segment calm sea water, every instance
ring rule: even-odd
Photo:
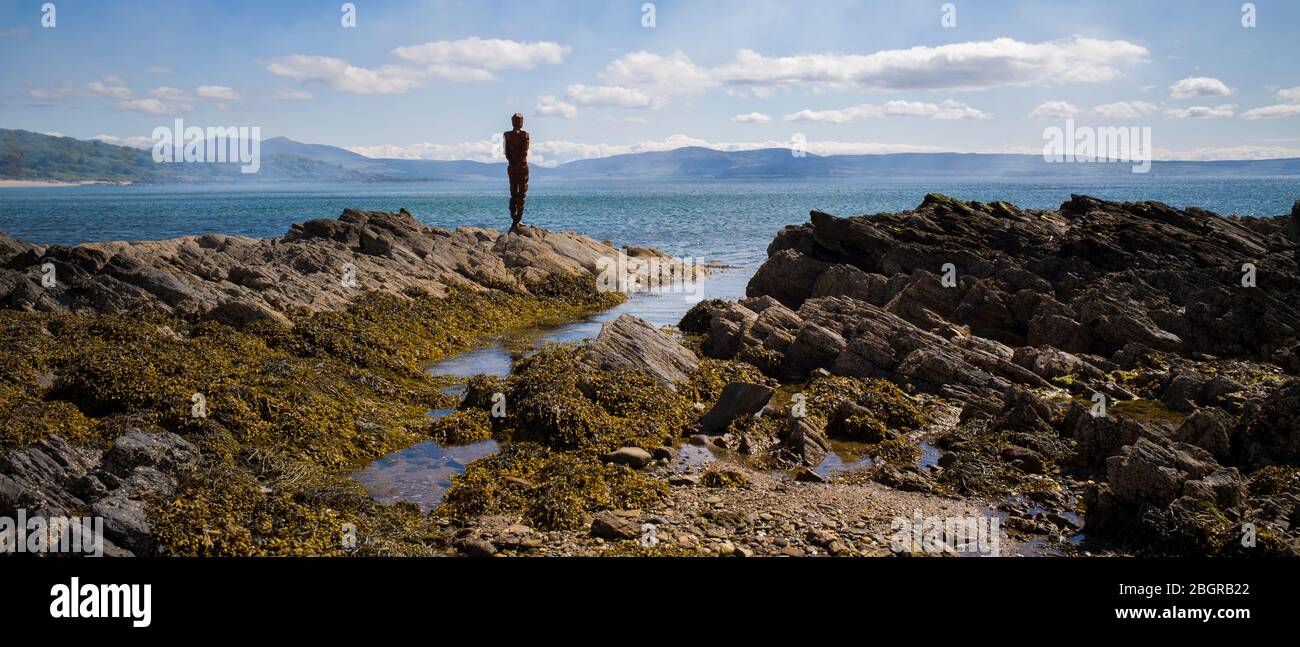
[[[1135,177],[1062,183],[1060,181],[950,181],[922,180],[714,181],[630,184],[578,182],[533,185],[527,198],[526,222],[549,229],[572,230],[600,240],[653,246],[672,254],[745,265],[760,262],[775,232],[785,225],[805,222],[811,208],[847,216],[913,208],[931,191],[979,201],[1005,200],[1027,208],[1056,208],[1074,192],[1119,200],[1158,200],[1177,206],[1197,206],[1224,214],[1273,215],[1289,213],[1292,203],[1300,197],[1300,178],[1182,179]],[[258,236],[281,236],[294,221],[335,217],[345,208],[394,211],[403,207],[428,224],[444,227],[473,226],[509,227],[505,182],[454,184],[285,185],[256,187],[104,186],[0,190],[0,231],[38,243],[67,245],[91,241],[157,239],[214,232]]]

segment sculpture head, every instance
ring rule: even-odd
[[[521,129],[523,125],[524,119],[523,115],[520,113],[515,113],[511,118],[512,125],[515,130]]]

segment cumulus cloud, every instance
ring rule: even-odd
[[[1246,110],[1240,117],[1250,120],[1268,119],[1290,117],[1300,115],[1300,104],[1279,104]]]
[[[572,119],[576,117],[577,113],[577,108],[575,105],[562,101],[551,95],[540,96],[534,110],[538,116],[557,116],[566,119]]]
[[[75,97],[97,96],[118,99],[126,99],[132,97],[134,93],[128,85],[122,78],[115,75],[107,75],[100,80],[88,82],[80,85],[65,83],[57,88],[49,90],[35,89],[28,90],[28,95],[33,98],[43,100],[62,100]]]
[[[419,71],[408,67],[388,65],[372,69],[355,66],[342,59],[330,57],[296,54],[272,60],[267,67],[268,72],[276,75],[291,78],[300,82],[317,85],[335,90],[359,94],[401,94],[416,88],[421,84],[422,76]]]
[[[1250,120],[1282,118],[1300,115],[1300,86],[1280,90],[1275,94],[1281,99],[1292,103],[1271,105],[1248,110],[1241,114],[1242,118]]]
[[[243,98],[238,93],[228,86],[216,85],[199,85],[195,93],[197,97],[205,99],[228,100],[237,100]]]
[[[726,84],[770,86],[796,84],[807,84],[875,91],[933,90],[977,90],[1008,86],[1070,82],[1104,82],[1121,76],[1121,67],[1146,61],[1148,54],[1147,48],[1125,41],[1076,38],[1027,44],[1011,38],[880,51],[867,55],[830,53],[769,57],[748,49],[739,51],[734,62],[713,69],[714,77]]]
[[[1076,106],[1064,101],[1048,101],[1037,106],[1029,112],[1028,117],[1038,119],[1061,119],[1070,118],[1077,114],[1079,110]]]
[[[608,64],[600,76],[605,81],[613,85],[628,86],[649,86],[661,93],[673,95],[695,93],[719,84],[711,71],[692,62],[688,56],[680,51],[668,56],[660,55],[645,51],[638,51],[623,56]]]
[[[404,61],[421,66],[429,75],[454,80],[487,80],[493,78],[492,71],[514,69],[532,69],[541,65],[561,64],[571,48],[550,41],[522,42],[500,39],[485,39],[472,37],[451,41],[444,40],[396,48],[392,52]]]
[[[1159,109],[1156,105],[1141,101],[1122,101],[1113,103],[1099,105],[1092,108],[1093,112],[1102,117],[1114,119],[1135,119],[1152,115]]]
[[[767,123],[771,121],[771,117],[766,114],[758,112],[752,112],[750,113],[737,115],[731,118],[731,121],[741,123]]]
[[[659,108],[662,104],[661,100],[637,89],[619,86],[592,86],[580,84],[569,85],[566,91],[565,96],[568,101],[578,106],[595,107],[611,107],[636,109]]]
[[[1171,86],[1171,97],[1176,98],[1186,98],[1206,96],[1226,96],[1231,94],[1231,90],[1219,79],[1208,77],[1189,77],[1180,80]]]
[[[495,78],[494,71],[518,69],[531,69],[541,65],[562,63],[571,48],[552,42],[519,42],[508,40],[472,37],[453,41],[438,41],[396,48],[391,52],[404,62],[371,68],[356,66],[343,59],[299,54],[273,59],[266,68],[273,74],[336,90],[360,94],[399,94],[409,92],[431,79],[455,81],[488,81]]]
[[[1126,41],[1075,38],[1027,44],[1011,38],[881,51],[869,54],[821,53],[771,57],[750,49],[739,50],[733,61],[712,67],[701,66],[679,51],[667,56],[646,51],[628,53],[609,63],[599,76],[608,86],[635,89],[663,106],[673,96],[692,94],[720,86],[734,96],[770,97],[782,88],[806,87],[814,93],[826,90],[900,91],[917,90],[976,90],[1019,85],[1109,81],[1121,75],[1122,67],[1147,61],[1148,49]],[[971,112],[958,116],[952,118],[980,118]]]
[[[134,111],[154,115],[173,115],[194,110],[193,106],[185,103],[165,103],[155,98],[140,98],[117,103],[115,109],[122,111]]]
[[[192,92],[168,86],[161,86],[150,91],[149,96],[162,101],[182,101],[186,102],[212,100],[232,101],[244,98],[229,86],[213,85],[200,85]]]
[[[870,119],[897,117],[926,117],[937,120],[986,119],[990,116],[984,112],[957,101],[949,100],[940,103],[894,100],[881,105],[875,104],[862,104],[843,109],[815,111],[807,109],[785,115],[784,121],[824,122],[829,123],[850,123]]]
[[[1177,119],[1204,119],[1228,117],[1232,117],[1236,106],[1228,103],[1214,107],[1204,106],[1194,106],[1183,109],[1177,108],[1173,108],[1166,111],[1167,116]]]

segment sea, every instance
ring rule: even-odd
[[[620,244],[653,246],[669,254],[749,267],[765,258],[767,245],[783,226],[806,222],[811,209],[842,215],[857,215],[914,208],[931,191],[978,201],[1004,200],[1025,208],[1056,208],[1074,193],[1123,201],[1156,200],[1179,207],[1194,206],[1224,214],[1265,216],[1287,214],[1300,195],[1300,178],[1176,178],[1135,175],[1130,178],[1085,178],[1067,183],[1058,180],[887,179],[787,181],[564,181],[551,184],[533,183],[527,197],[525,222],[549,229],[571,231]],[[96,186],[0,189],[0,231],[34,243],[66,245],[95,241],[164,239],[178,236],[219,233],[265,237],[282,235],[294,221],[337,217],[344,208],[396,211],[402,207],[427,224],[451,229],[460,226],[509,228],[507,185],[501,183],[408,183],[205,186]]]

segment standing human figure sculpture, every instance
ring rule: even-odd
[[[527,132],[522,130],[524,118],[522,114],[517,113],[512,116],[512,130],[504,133],[504,151],[508,164],[508,172],[510,191],[509,209],[512,220],[511,232],[516,231],[521,223],[524,211],[525,195],[528,189],[529,169],[527,158],[530,140]]]

